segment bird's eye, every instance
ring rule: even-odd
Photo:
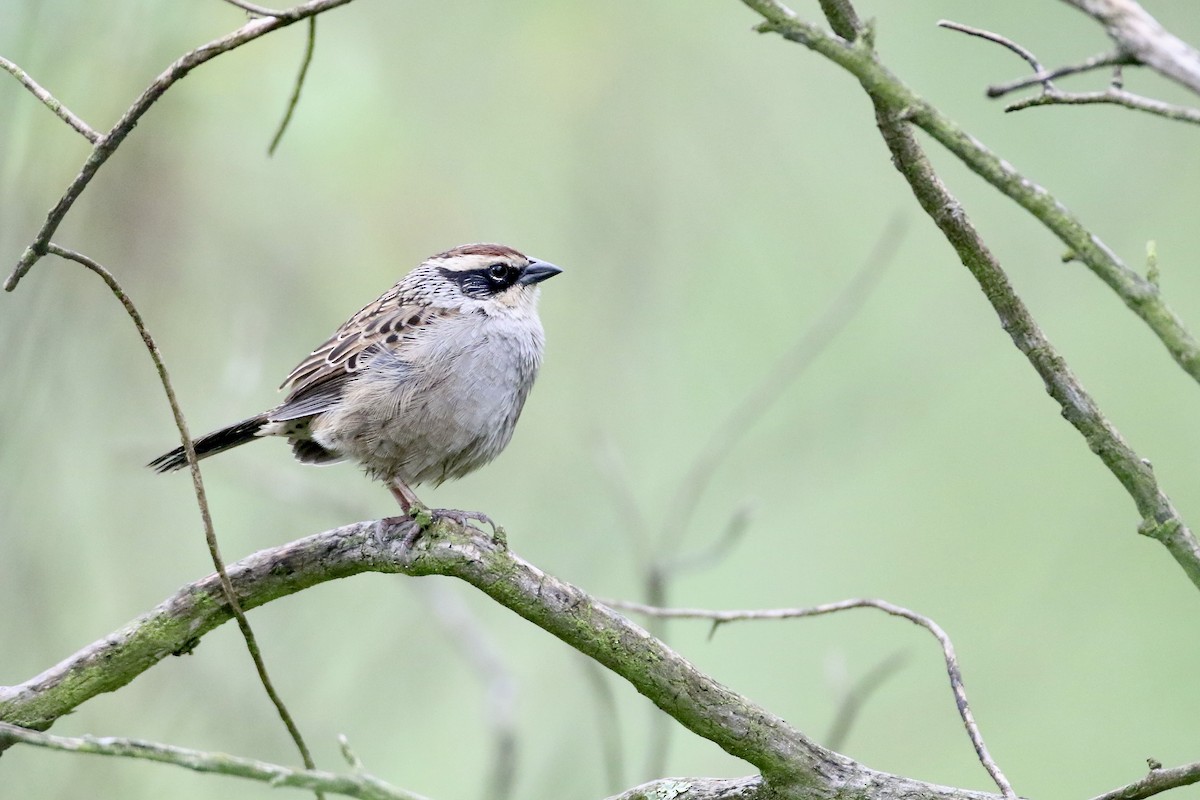
[[[491,265],[488,269],[488,275],[491,280],[498,283],[505,282],[511,278],[514,268],[509,265],[501,263]]]

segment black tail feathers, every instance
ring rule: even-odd
[[[254,440],[262,426],[268,422],[264,413],[197,438],[193,442],[197,457],[201,459]],[[160,473],[177,470],[187,466],[187,461],[182,445],[156,458],[147,465]]]

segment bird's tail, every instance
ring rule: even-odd
[[[210,433],[193,440],[194,449],[199,459],[218,453],[254,440],[261,429],[268,421],[267,414],[261,414]],[[188,464],[182,445],[156,458],[147,465],[160,473],[181,469]]]

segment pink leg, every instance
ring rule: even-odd
[[[413,505],[420,503],[414,492],[404,483],[398,479],[395,479],[387,485],[389,489],[404,512],[408,513]]]

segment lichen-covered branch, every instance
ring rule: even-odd
[[[1043,187],[1028,179],[918,95],[880,62],[865,36],[849,40],[804,21],[777,0],[741,0],[767,20],[760,30],[777,33],[818,53],[854,75],[870,95],[942,144],[978,175],[1029,212],[1062,241],[1072,253],[1118,295],[1126,305],[1157,335],[1177,363],[1200,383],[1200,344],[1166,303],[1158,287],[1124,263],[1106,244],[1085,228],[1078,218]]]
[[[1155,329],[1182,366],[1200,380],[1200,353],[1191,337],[1161,300],[1156,286],[1124,265],[1043,188],[1031,183],[920,98],[877,60],[867,29],[860,27],[833,35],[799,18],[776,0],[742,0],[767,20],[761,27],[817,51],[856,76],[876,107],[876,121],[898,169],[909,183],[920,205],[938,226],[976,280],[1014,342],[1041,377],[1049,394],[1059,403],[1064,417],[1075,427],[1132,498],[1142,519],[1139,531],[1163,543],[1194,584],[1200,588],[1200,544],[1159,486],[1149,462],[1141,458],[1113,427],[1046,337],[1013,289],[1005,272],[972,226],[961,206],[936,175],[907,123],[918,126],[961,157],[973,169],[1033,213],[1072,247],[1075,253],[1110,283],[1134,310]],[[822,5],[836,7],[846,17],[854,12],[845,0],[823,0]],[[845,17],[834,25],[846,27]]]
[[[592,599],[580,589],[544,573],[481,532],[441,520],[423,532],[414,547],[407,544],[416,523],[406,517],[352,524],[258,553],[229,566],[228,575],[244,608],[250,609],[322,582],[369,571],[412,575],[445,575],[460,578],[622,677],[682,725],[758,768],[771,799],[810,798],[816,793],[829,800],[859,800],[866,795],[879,798],[923,797],[932,800],[995,800],[998,795],[939,786],[875,771],[820,746],[783,720],[700,672],[688,661],[623,616]],[[43,729],[93,696],[120,688],[168,656],[193,650],[201,637],[231,617],[216,576],[210,576],[185,587],[151,611],[21,685],[0,688],[0,720],[26,728]]]
[[[638,786],[606,800],[770,800],[771,795],[758,776],[734,779],[675,778],[658,779]]]

